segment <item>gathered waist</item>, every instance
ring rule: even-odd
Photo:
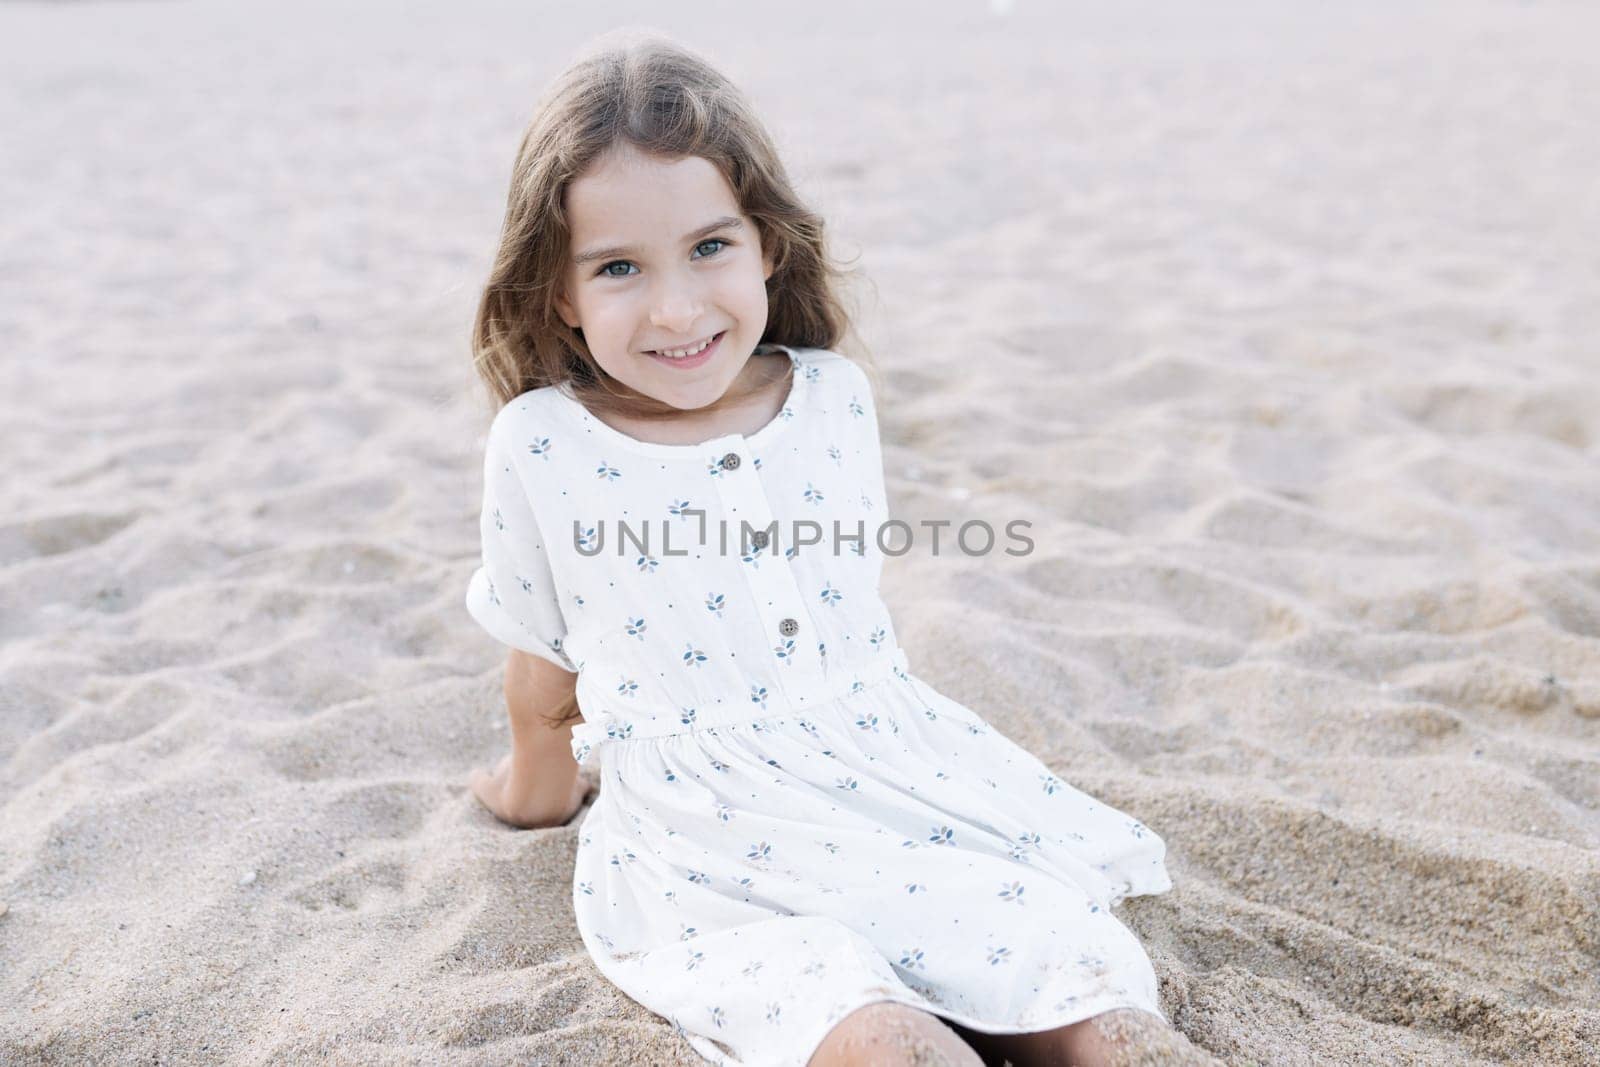
[[[580,703],[585,721],[572,727],[572,754],[580,764],[593,760],[603,748],[612,744],[670,737],[802,715],[821,704],[851,699],[861,693],[894,680],[910,681],[908,656],[898,647],[828,677],[824,685],[807,692],[789,692],[783,688],[781,678],[768,687],[754,686],[749,693],[733,694],[734,701],[708,709],[623,706],[615,698],[585,701],[580,679]]]

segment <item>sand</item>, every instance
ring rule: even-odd
[[[1017,3],[809,4],[803,25],[741,6],[459,4],[422,14],[386,5],[11,4],[0,10],[0,117],[6,130],[0,226],[0,817],[0,1063],[694,1063],[673,1028],[607,985],[585,955],[569,910],[575,830],[512,831],[477,807],[464,782],[505,750],[499,650],[466,616],[486,414],[465,345],[529,101],[582,40],[629,20],[660,27],[703,49],[750,90],[844,258],[859,256],[862,334],[877,362],[891,504],[899,518],[1032,522],[1028,556],[911,553],[886,565],[885,588],[914,671],[1035,751],[1067,780],[1135,814],[1168,840],[1174,891],[1119,906],[1157,964],[1164,1007],[1189,1041],[1232,1064],[1594,1064],[1600,1047],[1600,235],[1599,11],[1576,2],[1139,5]]]

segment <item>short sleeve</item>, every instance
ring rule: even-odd
[[[851,381],[848,417],[861,423],[861,452],[864,464],[862,488],[872,501],[872,510],[885,522],[889,517],[889,510],[879,424],[876,405],[870,378],[864,368],[852,361],[845,359]]]
[[[490,431],[484,462],[483,500],[480,520],[481,564],[470,577],[465,603],[470,614],[484,630],[504,644],[538,656],[572,673],[578,670],[563,648],[567,630],[546,548],[523,485],[511,459],[497,444],[496,427]]]
[[[846,374],[845,399],[846,413],[842,416],[853,428],[854,448],[858,457],[852,464],[858,465],[857,481],[866,521],[866,535],[860,552],[869,567],[867,572],[875,588],[880,580],[884,561],[883,546],[886,538],[892,544],[896,539],[884,526],[891,520],[876,405],[870,377],[865,369],[854,361],[841,358]]]

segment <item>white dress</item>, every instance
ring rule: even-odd
[[[1152,966],[1137,939],[1108,909],[1122,898],[1170,889],[1163,839],[1134,819],[1074,789],[978,715],[914,677],[878,591],[886,501],[874,398],[863,370],[831,350],[792,349],[793,378],[783,411],[753,436],[732,434],[687,447],[641,442],[596,419],[564,390],[544,387],[514,398],[495,417],[486,446],[481,561],[465,598],[471,615],[496,639],[576,671],[583,722],[572,731],[575,758],[598,766],[600,791],[580,824],[572,896],[578,930],[599,971],[628,995],[665,1019],[711,1063],[805,1065],[829,1029],[853,1009],[882,1000],[911,1005],[980,1032],[1007,1033],[1052,1029],[1122,1005],[1161,1014]],[[769,535],[765,550],[750,545],[740,521]],[[905,543],[904,531],[884,537],[892,551]]]

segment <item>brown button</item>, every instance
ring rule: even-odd
[[[785,637],[793,637],[799,630],[799,624],[797,620],[793,618],[786,618],[781,621],[779,629],[781,634]]]
[[[721,457],[720,466],[725,470],[733,470],[738,468],[741,462],[741,458],[736,452],[731,452]]]
[[[764,530],[757,530],[752,532],[751,539],[753,546],[758,549],[764,549],[768,544],[770,540],[770,535]]]

